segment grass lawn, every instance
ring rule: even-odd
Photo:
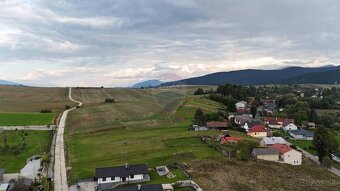
[[[313,146],[312,143],[312,141],[308,140],[287,140],[291,143],[308,152],[314,155],[316,155],[316,151],[312,149],[312,150],[308,147]]]
[[[53,124],[54,122],[54,118],[55,118],[57,114],[55,113],[0,113],[0,126],[15,126],[34,125],[44,125]]]
[[[52,137],[52,131],[17,131],[5,131],[0,134],[0,167],[5,169],[7,173],[16,173],[20,171],[26,164],[26,160],[30,157],[43,152],[48,152],[50,148],[50,144]],[[12,149],[3,152],[4,143],[4,139],[7,139],[7,144]],[[14,148],[18,148],[20,152],[16,156],[13,152]],[[20,148],[25,142],[27,144],[22,151]]]

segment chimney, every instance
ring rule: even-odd
[[[138,191],[141,191],[141,185],[139,184],[137,185]]]

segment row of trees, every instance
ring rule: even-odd
[[[319,126],[315,132],[315,133],[313,142],[312,142],[315,149],[320,162],[323,164],[328,160],[326,159],[332,159],[332,158],[331,154],[338,150],[339,149],[339,145],[335,138],[334,134],[330,133],[327,129],[321,126],[320,128]]]

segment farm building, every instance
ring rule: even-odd
[[[252,136],[250,137],[260,138],[267,137],[267,131],[263,125],[256,125],[254,126],[248,130],[247,135]]]
[[[293,130],[297,130],[298,128],[294,123],[290,121],[286,121],[282,126],[284,131],[287,131],[285,132]]]
[[[260,142],[260,146],[264,146],[262,147],[269,146],[275,144],[286,144],[286,141],[281,137],[264,137]]]
[[[279,152],[277,150],[269,148],[254,148],[252,153],[257,159],[271,161],[278,162],[279,160]]]
[[[98,181],[98,188],[101,190],[111,188],[115,185],[119,184],[120,183],[137,183],[146,181],[150,180],[150,178],[148,174],[148,169],[147,165],[143,164],[139,165],[127,165],[127,164],[124,166],[110,167],[100,168],[96,168],[96,172],[95,177]]]
[[[290,136],[294,139],[305,140],[313,140],[314,136],[314,133],[311,132],[303,129],[297,129],[299,130],[295,130],[289,131]]]
[[[294,165],[301,165],[302,163],[302,153],[293,149],[290,147],[286,145],[280,144],[275,144],[270,146],[269,147],[269,148],[277,150],[280,154],[280,161],[283,161],[281,162],[289,164]]]
[[[227,130],[227,122],[218,122],[212,121],[214,122],[207,122],[207,124],[206,124],[208,129],[211,130]]]

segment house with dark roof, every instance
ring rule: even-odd
[[[265,147],[265,146],[269,146],[275,144],[286,144],[286,141],[281,137],[265,137],[263,138],[262,138],[260,142],[260,146]]]
[[[278,162],[279,160],[279,152],[277,150],[269,148],[254,148],[252,153],[257,159],[271,161]]]
[[[287,131],[297,130],[298,129],[297,125],[295,125],[293,121],[287,120],[283,123],[283,125],[282,126],[284,131],[289,132]]]
[[[314,133],[311,132],[303,129],[297,129],[299,130],[295,130],[289,131],[290,136],[294,139],[305,140],[313,140],[314,136]]]
[[[227,130],[227,122],[219,122],[214,121],[210,122],[206,122],[208,123],[206,125],[209,130]]]
[[[108,191],[172,191],[174,190],[172,186],[169,184],[158,184],[142,185],[138,184],[140,185],[137,185],[126,187],[115,188],[107,190]]]
[[[101,168],[96,168],[95,177],[96,178],[98,182],[98,186],[99,190],[105,190],[111,188],[117,184],[136,183],[148,181],[150,180],[150,178],[148,174],[148,168],[146,164],[134,165],[127,165],[127,164],[124,166],[109,167]]]

